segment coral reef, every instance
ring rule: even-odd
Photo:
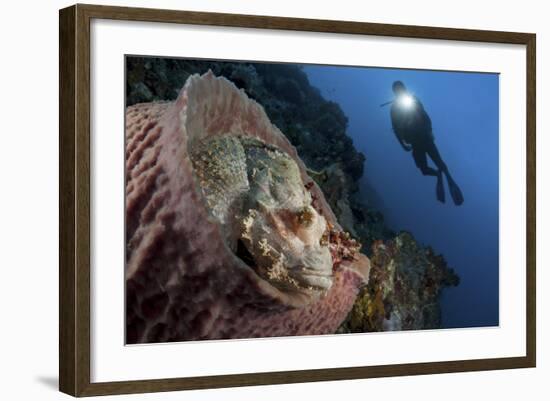
[[[159,100],[175,100],[179,90],[191,74],[205,72],[210,68],[217,76],[224,76],[262,105],[271,122],[281,130],[295,148],[300,159],[307,167],[309,175],[321,189],[327,202],[342,228],[362,243],[362,252],[377,261],[368,286],[362,289],[352,313],[338,332],[389,330],[403,328],[432,328],[438,325],[440,310],[437,294],[446,286],[458,284],[458,277],[449,270],[443,257],[434,255],[432,250],[421,246],[407,233],[396,234],[386,226],[383,215],[376,209],[376,196],[362,177],[366,157],[354,148],[352,140],[346,133],[348,120],[338,104],[325,100],[316,88],[310,85],[307,76],[298,65],[284,64],[225,62],[203,60],[127,57],[126,105]],[[425,291],[419,286],[427,284],[433,297],[411,297],[384,296],[380,291],[382,271],[391,270],[397,259],[403,266],[393,275],[399,278],[384,284],[387,292],[396,282],[399,287],[392,290],[394,294],[401,293],[401,288],[407,288],[410,293]],[[390,319],[380,320],[381,314],[391,309],[403,312],[402,316],[406,316],[405,310],[424,310],[431,318],[421,319],[414,313],[410,312],[415,324],[402,324]],[[412,271],[409,275],[401,272],[407,266],[411,266]],[[410,245],[406,247],[396,246],[401,240]],[[423,282],[423,271],[432,279]],[[363,179],[360,194],[359,179]],[[362,324],[360,316],[367,320]],[[391,265],[385,266],[384,259]]]
[[[347,321],[340,327],[339,332],[364,332],[439,328],[441,323],[440,310],[438,304],[438,297],[442,287],[458,285],[459,279],[452,269],[448,268],[442,256],[435,254],[431,248],[420,246],[410,233],[402,232],[390,241],[376,241],[373,245],[369,285],[362,289]]]
[[[250,99],[232,83],[210,73],[190,76],[175,102],[152,102],[128,107],[126,113],[126,174],[127,262],[126,271],[127,343],[131,343],[334,333],[350,311],[360,287],[366,282],[370,265],[368,258],[358,252],[359,244],[344,233],[318,186],[307,175],[305,166],[288,140],[269,120],[262,106]]]

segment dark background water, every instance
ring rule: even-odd
[[[377,193],[375,206],[383,212],[389,226],[396,231],[405,230],[412,232],[419,242],[432,246],[436,252],[442,253],[461,278],[460,286],[443,290],[442,301],[442,327],[498,326],[499,281],[498,277],[499,255],[499,78],[497,74],[427,71],[354,67],[304,66],[310,83],[320,89],[323,96],[338,103],[349,118],[348,135],[352,136],[355,147],[366,155],[365,172],[362,181],[363,193]],[[451,173],[463,191],[465,202],[461,207],[454,206],[447,191],[447,204],[438,203],[435,196],[435,177],[423,177],[415,165],[411,153],[404,152],[392,132],[388,106],[381,108],[380,104],[392,99],[391,85],[394,80],[402,80],[409,90],[420,99],[432,120],[436,144]]]

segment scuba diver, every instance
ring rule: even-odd
[[[416,165],[421,171],[423,175],[437,177],[436,196],[440,202],[445,203],[445,194],[442,175],[446,176],[450,194],[456,206],[461,205],[464,200],[460,189],[453,179],[434,142],[431,120],[420,101],[414,96],[408,92],[404,84],[400,81],[395,81],[391,87],[395,95],[395,99],[380,106],[384,106],[391,103],[391,115],[392,127],[398,141],[405,151],[411,151]],[[427,155],[433,162],[438,170],[428,166]]]

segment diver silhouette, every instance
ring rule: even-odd
[[[442,175],[446,176],[450,194],[455,205],[461,205],[464,200],[460,189],[453,179],[435,144],[434,139],[431,120],[420,101],[408,91],[402,81],[395,81],[391,87],[395,95],[395,99],[382,105],[391,104],[391,117],[392,127],[398,141],[405,151],[412,151],[412,155],[416,165],[424,175],[437,177],[436,190],[436,197],[440,202],[445,203],[445,194]],[[437,168],[437,170],[429,166],[427,156],[431,159]]]

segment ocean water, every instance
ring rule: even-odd
[[[361,184],[365,195],[369,186],[377,194],[375,206],[384,214],[387,224],[395,231],[406,230],[411,232],[420,243],[431,246],[445,257],[450,267],[454,268],[462,280],[458,286],[444,289],[441,298],[443,328],[493,326],[499,323],[499,74],[431,71],[375,68],[307,65],[304,69],[311,84],[319,89],[325,98],[337,102],[349,119],[348,135],[352,137],[355,147],[366,155],[364,174]],[[411,154],[401,148],[391,128],[390,107],[379,107],[382,103],[393,99],[392,82],[400,79],[423,104],[432,121],[435,142],[453,177],[462,190],[465,200],[461,207],[453,204],[446,185],[446,204],[438,203],[435,193],[436,177],[423,176],[416,166]]]

